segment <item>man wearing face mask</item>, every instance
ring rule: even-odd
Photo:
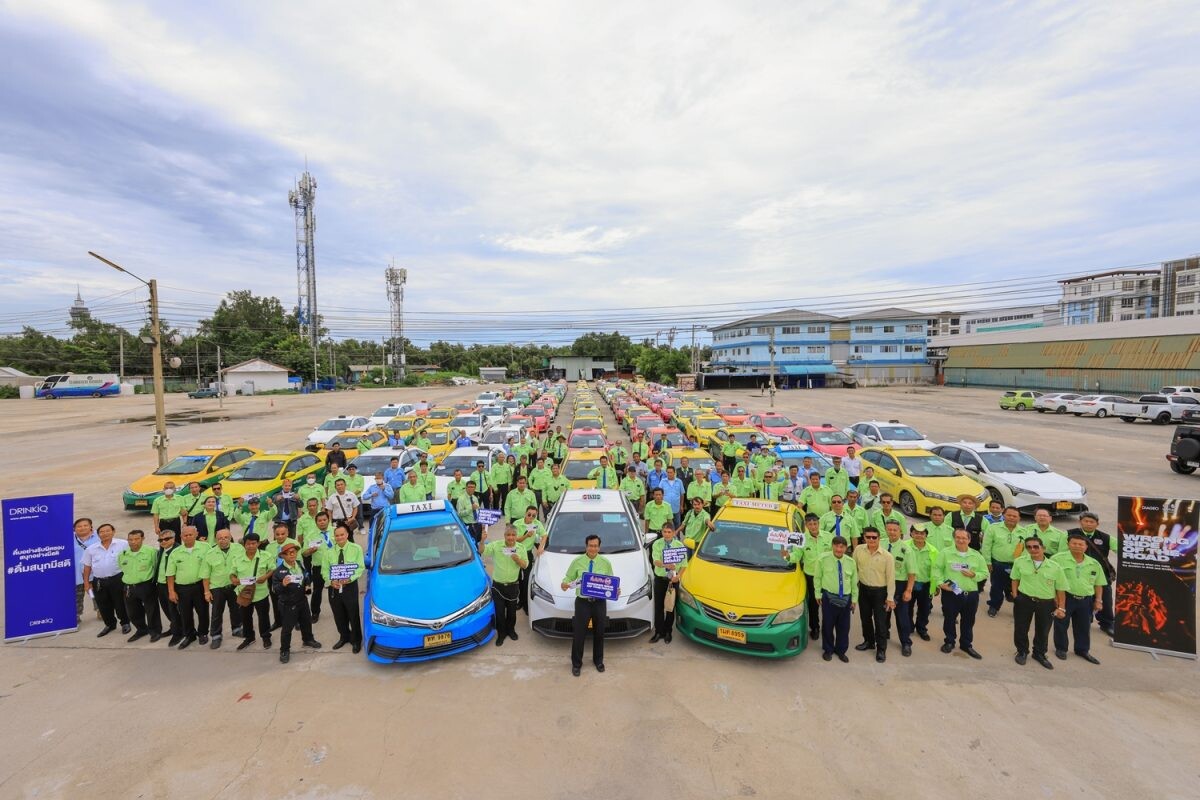
[[[156,535],[163,530],[170,530],[175,534],[177,543],[179,541],[182,524],[182,516],[185,512],[187,506],[183,499],[176,495],[176,487],[173,481],[165,481],[162,494],[154,500],[151,510]]]
[[[392,501],[394,494],[392,487],[387,483],[382,472],[375,472],[373,483],[362,492],[362,500],[364,512],[364,525],[369,526],[375,515],[380,512],[385,510]]]
[[[317,499],[319,505],[323,506],[327,496],[324,486],[317,482],[317,478],[315,474],[310,474],[305,477],[304,485],[300,487],[298,494],[301,502],[306,509],[309,504],[309,500],[314,498]]]

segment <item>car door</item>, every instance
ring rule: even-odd
[[[875,471],[875,478],[880,481],[881,492],[890,492],[898,499],[898,490],[900,486],[899,465],[893,457],[881,451],[878,455],[877,467]]]
[[[950,446],[940,446],[935,448],[931,451],[959,467],[960,449]]]

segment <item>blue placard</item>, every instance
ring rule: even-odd
[[[343,580],[352,580],[359,565],[355,563],[348,563],[344,564],[330,564],[330,581]]]
[[[580,591],[581,596],[597,599],[614,600],[617,596],[620,582],[618,577],[591,573],[582,573]]]
[[[5,576],[5,641],[75,631],[78,626],[75,611],[75,549],[72,530],[73,494],[5,499],[0,506],[3,519],[3,536]]]
[[[682,563],[686,560],[687,552],[686,547],[664,547],[662,554],[662,562],[665,566],[669,566]]]
[[[486,526],[489,526],[499,521],[502,516],[502,512],[497,509],[481,509],[476,512],[476,521]]]

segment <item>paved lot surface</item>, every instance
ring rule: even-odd
[[[567,643],[543,640],[522,627],[520,640],[419,667],[379,667],[349,653],[328,651],[337,634],[327,614],[316,627],[322,653],[295,651],[291,665],[279,665],[276,651],[170,651],[163,645],[94,638],[100,622],[86,617],[80,633],[0,647],[0,797],[279,797],[534,798],[887,797],[1195,797],[1200,771],[1195,758],[1200,702],[1195,663],[1111,648],[1101,635],[1093,640],[1099,668],[1073,658],[1052,671],[1014,665],[1008,607],[994,620],[981,615],[975,634],[982,663],[917,640],[910,660],[893,651],[883,666],[851,651],[851,664],[823,663],[813,648],[792,661],[767,662],[723,654],[678,638],[669,646],[640,640],[609,643],[607,673],[570,677]],[[998,410],[995,391],[924,388],[780,392],[775,407],[800,421],[845,424],[876,417],[902,419],[936,440],[983,439],[1019,446],[1084,484],[1110,532],[1119,492],[1196,497],[1200,479],[1170,473],[1164,460],[1170,428]],[[0,477],[0,496],[74,491],[77,511],[115,524],[121,532],[150,520],[121,510],[120,490],[155,465],[150,397],[0,403],[0,427],[21,465]],[[295,397],[228,398],[222,413],[215,402],[170,397],[172,452],[211,442],[244,442],[265,448],[300,447],[309,428],[332,414],[370,412],[385,399],[459,400],[473,390],[448,388]],[[716,392],[714,396],[766,409],[756,392]]]

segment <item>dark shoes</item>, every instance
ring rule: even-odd
[[[912,653],[912,649],[911,645],[902,645],[901,652],[903,657],[910,657]]]
[[[115,630],[115,626],[105,625],[97,634],[97,638],[101,638],[106,636]]]
[[[126,641],[131,643],[135,642],[149,635],[148,631],[137,631],[131,636]]]
[[[272,645],[272,639],[268,636],[263,636],[263,649],[270,649]]]
[[[222,640],[222,636],[218,635],[211,638],[210,649],[215,650],[221,647]]]
[[[602,663],[600,663],[595,665],[596,670],[601,673],[605,672],[605,665]]]
[[[245,639],[235,648],[239,651],[243,650],[247,648],[255,642],[255,639]]]
[[[579,677],[581,673],[581,668],[573,665],[571,671],[573,676]]]
[[[179,635],[173,635],[170,639],[168,643],[168,647],[176,647],[183,641],[183,637]]]
[[[865,641],[855,646],[856,651],[866,651],[870,650],[875,649],[875,643],[869,643]]]
[[[279,658],[280,663],[285,664],[289,663],[290,659],[290,653],[287,651],[280,651]]]
[[[187,648],[196,641],[196,637],[187,637],[182,640],[178,647],[179,651]]]
[[[164,637],[162,633],[152,633],[148,636],[150,636],[150,642],[155,643]]]
[[[833,657],[833,653],[829,652],[824,652],[822,655],[823,660],[827,662],[831,661]]]
[[[1014,658],[1015,662],[1019,665],[1025,665],[1027,662],[1027,654],[1023,653],[1017,653]]]
[[[878,650],[876,653],[876,661],[879,663],[884,663],[886,660],[886,652],[882,650]]]
[[[339,638],[336,643],[332,646],[331,650],[339,650],[349,643],[348,640],[343,639]]]
[[[129,634],[131,630],[131,625],[128,623],[121,623],[121,630],[122,634]]]
[[[655,633],[649,640],[650,643],[655,643],[659,641],[663,638],[659,633]]]
[[[356,654],[360,653],[363,643],[359,642],[352,645],[352,654]]]
[[[508,633],[508,637],[515,641],[518,640],[518,636],[516,632],[515,631],[511,631]]]
[[[848,658],[845,654],[839,653],[835,656],[843,663],[848,663]]]
[[[945,643],[940,648],[941,652],[948,654],[952,652],[954,648],[954,645],[950,643]]]
[[[1054,668],[1053,664],[1044,656],[1038,656],[1034,655],[1034,660],[1046,669],[1053,670]]]
[[[202,645],[208,644],[210,638],[206,635],[202,634],[198,637],[199,644]]]
[[[1055,657],[1061,660],[1067,660],[1067,651],[1063,650],[1054,650]]]
[[[924,641],[930,641],[931,638],[927,631],[918,631],[918,636]]]
[[[497,635],[495,638],[494,643],[496,647],[502,646],[506,637],[502,635]],[[333,649],[337,649],[339,645],[335,645]]]
[[[987,611],[987,617],[997,617],[999,609],[989,607]]]
[[[1088,662],[1092,664],[1099,665],[1100,661],[1089,653],[1076,653],[1076,655]]]
[[[303,641],[303,646],[313,649],[319,649],[323,646],[320,642],[314,639]]]
[[[963,647],[962,650],[965,653],[970,657],[976,660],[982,660],[982,656],[972,647]]]

